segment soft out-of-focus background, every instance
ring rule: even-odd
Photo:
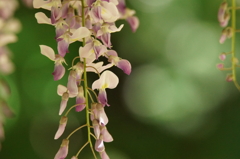
[[[230,83],[225,82],[225,77],[227,73],[218,71],[215,66],[219,62],[218,55],[223,51],[230,51],[230,40],[221,46],[218,41],[221,33],[216,17],[218,8],[221,1],[197,0],[127,0],[129,7],[135,9],[140,20],[140,26],[137,32],[132,34],[126,22],[120,21],[118,25],[124,22],[125,26],[121,32],[113,34],[112,41],[114,48],[122,58],[128,59],[132,64],[133,70],[130,76],[123,74],[121,70],[113,69],[120,78],[120,83],[116,90],[108,90],[109,102],[111,106],[105,109],[109,119],[108,129],[114,138],[114,142],[106,144],[106,149],[111,159],[240,159],[240,148],[240,92]],[[15,15],[22,21],[22,32],[18,34],[19,39],[17,43],[10,45],[14,55],[14,61],[16,65],[16,71],[9,79],[12,91],[11,106],[15,111],[16,117],[7,120],[5,127],[6,135],[0,155],[0,159],[33,159],[48,159],[53,158],[61,143],[61,139],[54,141],[53,137],[57,129],[60,118],[58,114],[60,98],[56,93],[57,84],[66,84],[67,78],[54,82],[52,76],[53,62],[40,54],[39,43],[56,48],[54,28],[50,25],[38,25],[33,15],[38,11],[24,7],[21,3]],[[85,128],[74,135],[70,143],[69,159],[85,143],[86,137]],[[77,113],[71,112],[64,137],[78,126],[84,124],[85,120],[84,113]],[[80,42],[70,46],[70,54],[67,54],[68,63],[77,53]],[[93,159],[89,149],[87,147],[79,157],[86,159]],[[240,49],[238,44],[237,50],[240,55]]]

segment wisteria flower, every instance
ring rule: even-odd
[[[118,85],[119,81],[118,77],[112,72],[107,70],[108,71],[104,71],[101,75],[99,79],[95,81],[92,85],[92,89],[95,90],[93,89],[98,89],[99,91],[98,99],[101,104],[109,106],[107,99],[107,95],[105,90],[106,88],[113,89]]]

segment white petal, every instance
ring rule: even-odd
[[[55,59],[55,55],[54,51],[51,47],[44,45],[40,45],[41,54],[42,54],[47,57],[51,60],[54,61]]]
[[[101,75],[99,79],[95,81],[92,85],[92,86],[93,91],[95,89],[103,89],[108,88],[112,89],[116,87],[118,85],[119,81],[118,77],[112,72],[107,70],[108,71],[104,71]]]
[[[17,41],[17,36],[16,38],[15,34],[4,34],[0,36],[0,46],[3,46],[7,44],[12,43]]]
[[[39,12],[35,14],[35,18],[36,18],[38,23],[41,24],[51,24],[51,22],[50,18],[48,18],[43,12]]]
[[[66,87],[62,85],[58,85],[57,90],[57,94],[60,96],[64,95],[62,94],[64,93],[68,90],[67,89]]]
[[[78,28],[78,29],[74,31],[72,36],[70,36],[71,40],[70,38],[71,42],[73,42],[78,40],[82,40],[82,39],[90,36],[91,34],[91,32],[85,27],[82,27]]]

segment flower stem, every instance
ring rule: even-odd
[[[70,133],[66,139],[68,139],[77,131],[86,126],[89,126],[86,124],[84,125],[83,125],[74,130],[71,134]]]
[[[89,110],[88,95],[88,88],[87,79],[86,62],[86,58],[84,58],[84,74],[83,72],[84,76],[84,92],[86,103],[86,120],[88,135],[88,142],[93,153],[95,159],[97,159],[96,155],[95,154],[91,140],[91,136],[90,121],[89,114],[90,114],[89,112],[90,108]],[[85,24],[85,14],[84,9],[85,7],[84,0],[81,0],[82,4],[82,25],[84,28]],[[84,48],[86,41],[85,43],[85,38],[83,38],[83,46]]]
[[[232,39],[232,47],[231,45],[232,49],[231,47],[232,53],[232,60],[235,59],[235,49],[236,33],[235,35],[236,27],[236,1],[234,0],[232,0],[232,21],[230,22],[232,22],[231,26],[232,24],[231,28],[232,27],[234,34],[233,32]],[[232,63],[232,69],[233,81],[238,90],[240,90],[240,87],[237,81],[236,74],[236,65],[233,61]]]

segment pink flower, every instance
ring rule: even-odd
[[[62,143],[59,150],[55,156],[54,159],[65,159],[68,153],[69,140],[67,139],[63,139]]]
[[[224,64],[220,63],[219,65],[218,63],[216,67],[220,70],[223,70],[224,68]]]
[[[230,18],[230,15],[228,11],[228,6],[227,2],[224,1],[220,6],[219,10],[218,11],[218,20],[220,24],[220,26],[225,27],[228,25],[228,22]]]
[[[123,70],[123,72],[129,75],[130,75],[131,71],[131,65],[129,61],[124,59],[119,58],[117,52],[113,50],[109,50],[106,54],[107,54],[108,60],[110,62],[119,68]]]
[[[231,74],[227,75],[226,80],[228,82],[232,82],[233,80],[233,76],[234,75]]]
[[[55,63],[54,72],[52,73],[54,77],[54,80],[59,80],[63,77],[65,73],[65,69],[62,65],[63,62],[66,63],[63,57],[59,55],[55,55],[55,54],[52,48],[48,46],[44,45],[40,45],[41,54],[42,54],[50,59],[50,60],[55,61]]]
[[[233,31],[231,27],[228,27],[224,29],[223,30],[219,41],[222,45],[224,43],[227,38],[231,38],[233,34]]]
[[[223,53],[219,55],[219,59],[223,61],[226,59],[226,53]]]
[[[103,105],[99,103],[93,103],[91,109],[92,109],[92,113],[91,120],[97,119],[99,123],[99,125],[105,126],[106,124],[107,126],[108,120],[106,113],[105,113]]]
[[[61,117],[61,118],[58,129],[55,135],[54,139],[58,139],[63,133],[65,129],[68,119],[66,116],[65,116]]]
[[[111,135],[108,131],[106,127],[107,126],[101,126],[101,133],[103,136],[103,141],[106,142],[112,142],[113,140],[112,136]]]
[[[77,96],[78,92],[77,79],[77,75],[76,71],[72,70],[71,70],[69,74],[68,79],[67,87],[69,94],[71,94],[75,96]]]
[[[96,140],[95,145],[95,150],[99,152],[103,152],[105,149],[105,148],[102,135],[100,135],[99,139]]]
[[[93,5],[93,6],[89,14],[90,14],[91,18],[93,19],[93,23],[98,23],[109,22],[107,23],[115,22],[119,17],[119,13],[115,3],[103,1],[97,1],[91,5]]]
[[[93,89],[98,89],[99,91],[98,99],[101,104],[103,104],[103,106],[108,105],[109,107],[109,104],[107,102],[107,97],[105,89],[108,88],[113,89],[118,85],[119,81],[118,77],[112,72],[107,70],[108,71],[104,71],[101,75],[99,79],[95,81],[92,85],[92,89],[95,90]]]
[[[136,31],[139,26],[139,19],[135,16],[129,16],[131,17],[127,18],[127,22],[128,22],[131,28],[132,32],[136,32]]]
[[[135,15],[134,17],[135,11],[130,9],[126,7],[125,0],[119,0],[119,5],[118,3],[117,7],[121,15],[120,18],[122,19],[126,19],[130,26],[132,30],[132,32],[136,32],[137,28],[138,30],[139,24],[139,20]]]
[[[60,106],[59,115],[61,115],[65,109],[66,108],[69,97],[69,96],[68,92],[64,92],[62,95],[62,98]]]

